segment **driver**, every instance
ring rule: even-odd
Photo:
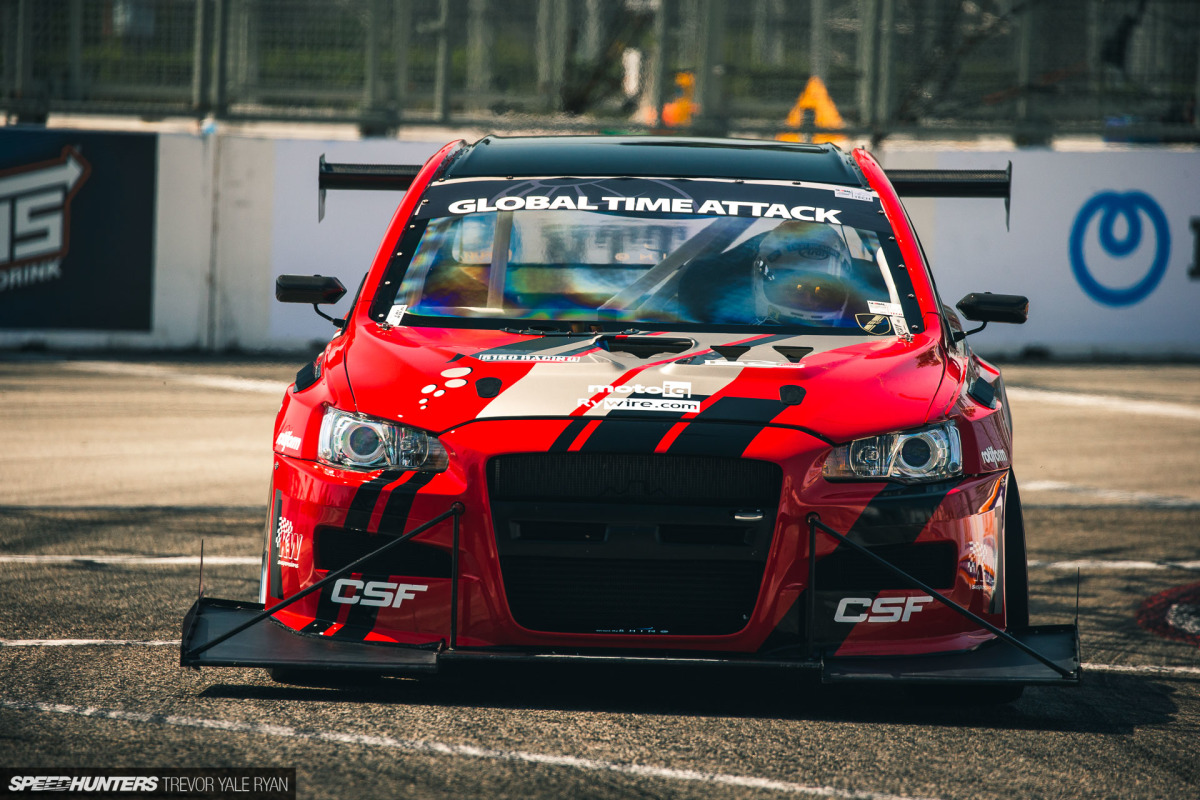
[[[792,323],[833,326],[841,325],[850,299],[851,258],[848,246],[836,228],[828,224],[798,221],[787,221],[780,224],[762,239],[753,265],[752,278],[755,309],[759,322]]]

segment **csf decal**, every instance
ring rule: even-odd
[[[921,612],[925,605],[932,602],[933,598],[927,595],[905,597],[870,598],[848,597],[842,598],[835,613],[834,620],[841,623],[871,623],[908,622],[913,615]]]
[[[58,159],[17,167],[0,173],[0,292],[16,289],[61,278],[61,264],[69,249],[70,207],[73,198],[89,176],[91,168],[75,148],[66,146]]]
[[[404,600],[416,599],[414,592],[426,592],[428,585],[399,584],[387,581],[371,581],[367,582],[351,579],[341,579],[335,584],[331,597],[332,601],[339,604],[399,608]]]

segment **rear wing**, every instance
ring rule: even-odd
[[[1004,198],[1007,225],[1010,205],[1012,165],[1010,161],[1005,170],[890,170],[885,173],[900,196],[914,198],[988,198]],[[319,190],[319,220],[324,218],[325,194],[328,189],[403,191],[410,186],[422,165],[360,164],[328,163],[322,153],[319,160],[318,184]]]
[[[936,169],[926,170],[884,170],[899,196],[909,198],[1001,198],[1005,201],[1006,223],[1008,227],[1010,209],[1012,164],[1010,160],[1005,170]]]
[[[350,164],[328,163],[322,153],[319,160],[318,184],[319,190],[319,221],[323,219],[325,206],[325,194],[328,189],[402,191],[406,190],[412,183],[423,165],[363,164]]]

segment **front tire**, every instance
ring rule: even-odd
[[[1028,627],[1030,618],[1028,568],[1025,531],[1021,503],[1015,475],[1010,471],[1005,503],[1004,534],[1004,601],[1007,629]]]

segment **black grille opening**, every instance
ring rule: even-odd
[[[844,547],[817,562],[816,586],[819,591],[872,591],[909,589],[913,587],[893,572],[876,563],[864,555]],[[957,546],[954,542],[943,541],[915,544],[886,545],[869,548],[872,552],[935,589],[948,589],[953,587],[957,571]]]
[[[739,546],[747,546],[753,530],[745,526],[721,525],[674,525],[667,524],[659,526],[659,539],[663,544],[680,545]]]
[[[434,578],[451,578],[451,556],[447,551],[422,543],[407,541],[367,561],[355,571],[366,573]],[[314,563],[317,570],[337,570],[394,540],[397,536],[386,534],[371,535],[363,531],[325,526],[319,526],[314,533]]]
[[[594,453],[498,455],[488,463],[487,475],[504,587],[513,618],[523,627],[545,632],[701,635],[728,635],[745,628],[756,603],[771,543],[783,472],[775,463],[724,457]],[[763,511],[760,521],[736,523],[733,515],[745,508]]]
[[[606,538],[607,526],[603,523],[564,522],[538,520],[534,521],[519,521],[514,523],[516,538],[525,541],[554,542],[591,542],[602,541]]]
[[[488,471],[489,490],[494,501],[556,501],[560,500],[652,504],[739,504],[776,506],[782,479],[782,469],[774,463],[744,459],[700,456],[562,453],[558,454],[520,454],[499,456],[490,460]]]
[[[530,630],[581,633],[628,633],[694,635],[718,635],[735,633],[746,625],[754,608],[762,576],[762,565],[751,562],[721,562],[707,561],[651,562],[636,560],[594,560],[561,558],[517,557],[500,559],[510,608],[517,623]]]

